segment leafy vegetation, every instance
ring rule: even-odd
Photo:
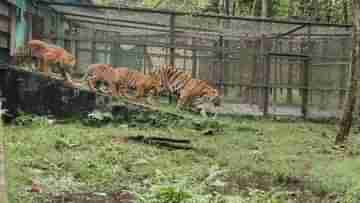
[[[295,16],[299,18],[310,20],[315,20],[323,22],[336,23],[350,23],[351,19],[351,0],[270,0],[229,0],[229,5],[230,15],[241,16],[261,16],[262,3],[266,2],[269,6],[268,16],[281,17]],[[195,12],[208,12],[213,13],[226,14],[226,7],[222,1],[218,0],[132,0],[134,1],[124,0],[119,1],[111,0],[97,0],[96,2],[103,5],[120,4],[124,4],[130,6],[138,6],[152,8],[163,8],[182,11]]]
[[[135,195],[138,202],[244,202],[286,202],[290,199],[296,202],[318,202],[322,200],[329,202],[358,202],[359,176],[356,169],[360,167],[359,156],[360,139],[352,135],[347,151],[331,148],[336,132],[334,125],[303,122],[281,122],[268,119],[221,117],[217,120],[200,118],[195,115],[182,113],[183,117],[170,117],[164,113],[154,114],[152,119],[148,119],[151,114],[139,114],[124,121],[105,112],[96,112],[90,115],[91,124],[86,119],[54,120],[25,114],[15,120],[13,124],[5,126],[8,160],[9,185],[11,202],[43,202],[54,199],[56,195],[85,194],[99,195],[104,198],[119,191],[129,191]],[[124,138],[137,135],[162,137],[176,139],[188,139],[196,150],[171,150],[155,146],[129,142]],[[34,182],[41,188],[41,192],[36,192],[32,189]]]

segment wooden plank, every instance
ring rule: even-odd
[[[269,54],[270,56],[281,57],[289,57],[304,58],[309,58],[309,57],[308,55],[300,54],[294,54],[282,53],[278,53],[270,52]]]
[[[193,50],[193,49],[205,51],[214,51],[217,49],[216,48],[208,46],[209,47],[204,46],[200,46],[182,45],[172,45],[168,43],[158,42],[144,41],[125,39],[121,39],[120,37],[118,38],[112,38],[101,40],[96,40],[97,43],[116,43],[134,45],[144,46],[145,45],[151,47],[173,48],[175,48]],[[58,36],[53,39],[63,39],[72,40],[80,42],[89,42],[93,40],[94,39],[83,37],[68,37]]]
[[[311,64],[311,66],[326,66],[323,68],[330,68],[327,66],[336,65],[350,65],[350,62],[332,62],[334,63],[329,62],[331,63],[321,63]]]
[[[314,91],[338,91],[342,90],[344,91],[348,91],[348,89],[346,88],[335,88],[319,87],[309,86],[307,87],[303,85],[296,85],[270,84],[267,85],[258,83],[249,83],[245,82],[239,83],[227,83],[217,82],[216,85],[229,86],[240,86],[258,88],[266,88],[264,87],[273,88],[283,88],[298,89],[302,89],[300,90],[306,89]]]
[[[305,27],[306,25],[304,24],[302,25],[300,25],[286,32],[277,34],[277,35],[272,38],[279,38],[285,36],[286,36],[299,30]]]

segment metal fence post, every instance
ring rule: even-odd
[[[309,89],[308,91],[309,85],[309,72],[310,58],[308,58],[304,60],[303,80],[303,87],[302,104],[302,114],[304,119],[306,119],[308,115],[308,97]]]
[[[192,76],[193,78],[197,78],[197,53],[196,49],[193,49],[192,52]]]
[[[91,42],[91,48],[92,46],[91,55],[91,61],[94,65],[96,62],[96,43],[97,35],[97,31],[95,28],[93,35],[93,40]]]
[[[171,14],[170,17],[170,47],[171,45],[170,52],[170,62],[171,66],[175,66],[175,16],[176,18],[175,14]]]
[[[264,79],[264,87],[263,85],[264,93],[263,115],[266,116],[268,115],[269,107],[269,94],[270,86],[269,88],[270,77],[270,73],[271,59],[269,54],[266,54],[265,58],[265,62]]]
[[[147,73],[147,67],[146,69],[147,63],[147,59],[146,61],[147,55],[147,48],[145,44],[143,47],[143,57],[144,55],[143,60],[143,73],[146,74]],[[149,70],[148,70],[149,73],[151,71]]]
[[[169,22],[170,28],[170,65],[174,67],[175,67],[175,16],[176,18],[175,14],[172,13],[170,16],[170,24]],[[168,98],[170,105],[172,102],[172,98],[170,92]]]
[[[218,81],[220,76],[220,85],[221,95],[222,93],[225,97],[225,84],[226,86],[224,79],[224,64],[225,66],[224,57],[224,42],[223,35],[220,35],[219,38],[219,43],[218,41],[219,46],[217,47],[218,51],[219,59],[218,64],[219,62],[219,67],[217,71],[215,71],[215,72],[216,75],[213,77],[216,77]]]
[[[304,64],[303,77],[303,81],[302,108],[302,115],[304,119],[306,119],[308,115],[308,110],[309,96],[309,92],[311,93],[310,89],[309,91],[310,74],[309,76],[310,69],[310,56],[312,56],[312,52],[311,35],[311,26],[312,25],[308,24],[307,37],[307,49],[306,47],[307,54],[309,57],[305,58]]]

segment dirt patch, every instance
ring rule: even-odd
[[[287,199],[297,203],[312,202],[337,202],[337,195],[333,193],[329,193],[322,191],[317,190],[313,187],[314,183],[311,181],[306,180],[299,177],[285,176],[275,176],[268,173],[262,172],[255,172],[250,175],[241,175],[235,174],[231,175],[226,179],[227,185],[224,191],[226,193],[235,193],[242,192],[246,195],[249,195],[249,189],[255,189],[267,192],[272,192],[277,191],[284,194]]]

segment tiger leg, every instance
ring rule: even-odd
[[[45,59],[40,58],[39,69],[40,72],[44,72],[44,71],[45,67],[44,69],[45,63]]]
[[[177,103],[176,108],[177,110],[181,110],[188,102],[189,98],[187,95],[181,95],[179,98],[178,102]]]
[[[58,70],[60,70],[63,78],[64,78],[64,82],[65,84],[70,86],[74,86],[74,84],[69,73],[66,71],[64,66],[59,63],[55,64],[57,65]]]
[[[118,87],[118,95],[124,97],[128,97],[127,93],[127,89],[126,85],[122,84],[119,84]]]
[[[130,99],[137,101],[139,101],[142,97],[143,99],[145,91],[144,88],[141,86],[136,88],[136,92],[135,97],[133,97]]]
[[[112,96],[116,97],[117,95],[117,91],[116,84],[114,83],[110,83],[109,86],[110,86],[111,96]]]
[[[206,108],[201,108],[200,112],[201,116],[204,116],[202,117],[207,118],[208,116],[207,117],[207,113],[205,109]]]
[[[214,114],[213,119],[216,119],[218,114],[219,109],[217,108],[214,109]]]
[[[90,78],[92,79],[88,79],[87,82],[88,86],[91,91],[96,91],[95,85],[97,81],[97,78]]]
[[[41,70],[40,71],[48,75],[49,71],[49,66],[48,68],[49,64],[49,61],[47,59],[43,59],[42,61]]]

